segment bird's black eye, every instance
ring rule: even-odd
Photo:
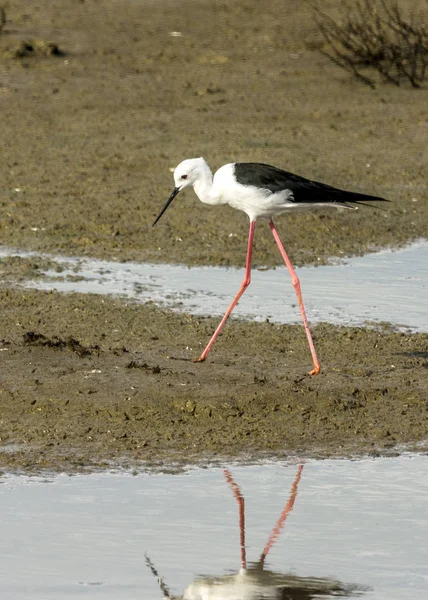
[[[187,179],[188,175],[186,174],[185,174],[181,176],[181,179]]]

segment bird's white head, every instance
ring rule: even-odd
[[[187,159],[181,162],[176,168],[174,172],[174,177],[175,187],[180,189],[180,191],[186,187],[194,185],[200,178],[205,176],[210,170],[204,158],[200,157],[201,158]]]
[[[174,176],[175,188],[160,212],[153,224],[153,226],[156,224],[178,193],[186,187],[193,186],[199,182],[206,180],[212,181],[212,174],[208,165],[204,159],[201,156],[200,158],[186,159],[179,164],[174,171]]]

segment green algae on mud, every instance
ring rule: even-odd
[[[0,399],[1,412],[0,435],[3,450],[0,454],[0,468],[6,470],[69,471],[149,464],[192,463],[241,456],[285,456],[297,453],[315,456],[337,456],[397,451],[402,444],[415,444],[428,438],[428,334],[399,333],[387,327],[372,329],[348,328],[321,324],[313,328],[323,370],[316,378],[305,375],[311,361],[302,327],[231,320],[205,363],[195,364],[188,359],[199,354],[218,321],[165,312],[152,305],[134,305],[97,296],[21,290],[0,291],[2,369]]]

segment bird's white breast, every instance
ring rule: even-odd
[[[255,186],[245,185],[240,184],[235,178],[234,171],[234,163],[223,165],[215,174],[213,180],[213,188],[214,194],[220,198],[222,203],[226,203],[235,209],[243,211],[249,216],[250,220],[255,220],[260,217],[269,218],[281,213],[288,209],[293,207],[292,199],[293,195],[292,190],[284,190],[280,192],[273,193],[267,189],[259,188]]]
[[[234,575],[225,576],[218,578],[199,578],[186,589],[183,596],[183,600],[237,600],[258,600],[267,599],[272,600],[280,597],[281,588],[277,585],[264,582],[263,570],[258,578],[254,573],[249,573],[242,571]]]

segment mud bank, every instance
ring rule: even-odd
[[[184,158],[203,155],[214,169],[230,161],[262,161],[337,186],[385,197],[392,201],[386,212],[362,207],[356,212],[291,215],[279,218],[277,224],[291,258],[297,265],[324,262],[330,257],[357,254],[427,236],[428,211],[426,178],[428,118],[426,92],[385,85],[373,90],[350,78],[312,48],[320,37],[307,3],[273,0],[263,12],[256,0],[225,2],[184,0],[179,7],[172,0],[127,2],[34,1],[28,4],[11,0],[6,5],[7,21],[0,35],[0,102],[2,114],[0,237],[3,244],[71,255],[201,264],[243,265],[248,225],[246,216],[228,207],[203,207],[191,191],[182,194],[155,229],[150,226],[173,187],[170,169]],[[257,265],[276,265],[281,260],[268,228],[262,222],[256,232],[254,260]],[[34,51],[19,52],[26,42]],[[57,46],[58,52],[42,51]]]
[[[196,364],[188,360],[199,355],[216,325],[218,320],[172,314],[149,305],[130,305],[96,296],[68,295],[32,291],[2,290],[0,297],[2,315],[1,376],[0,466],[4,469],[29,471],[94,469],[115,466],[138,467],[143,461],[150,465],[187,464],[233,457],[280,456],[296,453],[314,456],[330,456],[395,452],[404,444],[414,446],[428,437],[428,334],[397,333],[387,328],[373,330],[317,325],[313,332],[323,369],[318,377],[308,377],[305,372],[312,366],[302,326],[230,322],[205,363]]]
[[[370,90],[333,66],[314,49],[319,36],[305,3],[272,0],[266,12],[256,0],[228,2],[182,0],[179,11],[172,0],[131,2],[103,1],[21,2],[10,0],[5,7],[7,20],[0,33],[0,99],[3,139],[0,149],[0,240],[3,245],[61,254],[153,262],[243,265],[248,224],[245,216],[227,207],[208,208],[197,201],[191,192],[181,195],[155,229],[150,226],[173,185],[170,169],[184,158],[203,155],[214,169],[232,160],[265,162],[340,187],[373,194],[393,200],[384,211],[361,207],[360,211],[282,216],[277,225],[292,260],[297,265],[318,263],[428,236],[428,211],[426,178],[428,118],[426,92],[382,85]],[[305,376],[311,361],[301,326],[231,322],[205,364],[194,364],[187,359],[199,355],[218,321],[166,313],[152,306],[133,306],[97,297],[2,289],[0,296],[1,381],[0,466],[11,470],[75,470],[116,464],[136,466],[143,461],[154,463],[295,452],[322,455],[395,451],[400,443],[414,444],[427,438],[427,335],[317,325],[313,330],[324,370],[316,379]],[[280,259],[267,226],[257,226],[254,264],[276,266]],[[23,278],[35,275],[33,265],[7,264],[6,275],[20,270]]]

